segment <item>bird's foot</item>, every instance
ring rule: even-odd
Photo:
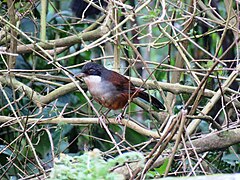
[[[122,123],[123,125],[122,120],[126,114],[127,109],[128,105],[127,103],[123,108],[123,111],[116,117],[116,121],[120,124],[122,125]]]
[[[116,118],[115,120],[120,124],[124,124],[122,122],[123,117],[124,119],[123,113],[120,113]]]
[[[102,116],[99,116],[98,121],[98,125],[99,123],[102,128],[103,126],[103,125],[107,123],[107,120],[105,116],[104,115],[100,115]]]

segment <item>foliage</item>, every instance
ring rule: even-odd
[[[60,158],[56,160],[55,161],[53,170],[51,173],[50,180],[59,180],[68,179],[97,180],[101,179],[110,180],[119,180],[124,179],[123,175],[112,172],[111,173],[111,169],[112,169],[116,166],[120,167],[124,165],[124,163],[129,163],[132,161],[140,161],[143,167],[144,158],[142,154],[141,153],[133,152],[128,152],[118,156],[112,159],[105,161],[101,155],[100,151],[98,149],[94,149],[94,150],[90,152],[86,152],[82,155],[80,156],[76,156],[72,157],[64,154],[60,154]]]

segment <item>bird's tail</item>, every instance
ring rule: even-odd
[[[154,106],[159,109],[165,110],[165,106],[157,99],[154,97],[143,91],[139,91],[138,93],[138,97],[139,97],[146,101],[150,103]]]

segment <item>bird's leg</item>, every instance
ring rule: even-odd
[[[106,113],[102,113],[102,114],[99,118],[100,123],[105,123],[105,125],[107,121],[109,124],[108,118],[107,120],[107,115],[111,110],[110,108],[109,111],[108,109]]]
[[[107,115],[111,110],[112,109],[110,109],[109,108],[105,114],[106,117]]]
[[[123,108],[122,110],[123,110],[116,118],[115,120],[120,124],[122,124],[122,120],[124,117],[125,116],[128,105],[127,103]]]
[[[105,123],[103,124],[109,123],[108,118],[107,120],[107,115],[110,111],[110,109],[106,111],[108,112],[105,113],[100,110],[103,108],[101,107],[102,108],[98,111],[101,111],[101,115],[98,117],[98,123],[99,123],[101,127],[103,127],[102,124]]]
[[[98,122],[100,125],[100,127],[103,127],[103,124],[106,124],[106,119],[104,115],[101,115],[100,117],[99,115]]]

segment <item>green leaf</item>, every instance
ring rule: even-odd
[[[169,161],[169,159],[166,159],[162,165],[158,168],[155,168],[156,171],[161,175],[163,175],[165,173],[167,165]]]
[[[0,151],[2,151],[4,148],[5,150],[2,152],[2,154],[5,154],[5,155],[12,156],[13,152],[9,148],[6,148],[6,146],[5,145],[0,145]],[[6,149],[5,148],[6,148]]]

